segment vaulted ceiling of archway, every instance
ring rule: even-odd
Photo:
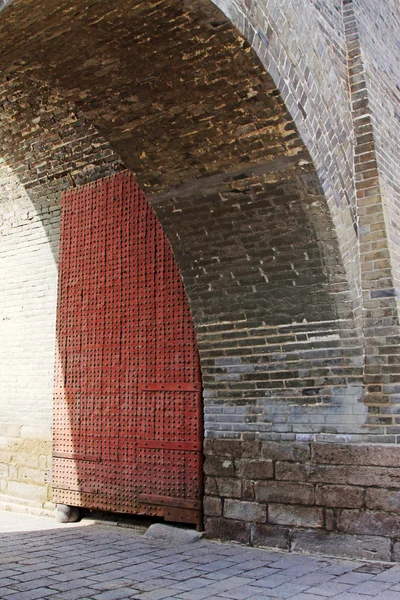
[[[107,3],[102,0],[14,0],[0,15],[0,70],[4,85],[0,90],[0,131],[0,151],[33,195],[43,196],[50,187],[53,200],[66,185],[85,183],[84,168],[90,164],[90,177],[100,177],[122,168],[115,153],[137,176],[171,241],[187,290],[199,336],[207,385],[222,386],[231,399],[235,384],[237,397],[256,397],[255,386],[260,376],[254,364],[266,345],[293,343],[292,351],[307,341],[301,325],[306,318],[320,337],[337,338],[351,316],[351,304],[334,226],[315,169],[275,86],[244,40],[209,0],[116,0]],[[230,355],[247,364],[226,383],[220,381],[214,357]],[[298,394],[298,388],[314,386],[309,381],[290,383],[288,397]],[[263,375],[266,390],[270,388],[269,374]],[[251,380],[247,361],[256,373]],[[279,353],[270,360],[281,360]],[[317,385],[328,385],[324,378]]]
[[[271,79],[233,27],[209,0],[182,1],[178,0],[91,2],[82,4],[76,0],[15,0],[0,16],[0,71],[10,78],[15,71],[19,75],[44,81],[74,103],[114,147],[128,167],[138,174],[142,186],[150,188],[153,194],[206,175],[236,170],[238,165],[263,163],[278,155],[285,158],[285,164],[292,166],[307,155]]]
[[[250,302],[258,315],[260,303],[268,304],[271,318],[282,322],[305,315],[317,292],[320,305],[316,316],[332,317],[336,311],[328,289],[330,280],[334,286],[345,283],[335,233],[313,165],[277,90],[249,46],[210,0],[116,0],[112,3],[95,0],[83,4],[77,0],[14,0],[0,15],[0,67],[5,89],[3,133],[0,150],[22,175],[22,181],[32,188],[38,184],[25,175],[32,162],[40,162],[39,183],[68,174],[75,184],[84,182],[73,174],[86,158],[94,165],[108,142],[112,149],[104,167],[100,167],[97,176],[116,168],[114,150],[135,174],[150,198],[172,243],[187,285],[193,282],[192,302],[199,279],[206,290],[215,290],[207,299],[212,314],[217,293],[234,300],[226,277],[232,278],[235,286],[243,286],[238,298],[238,307]],[[208,282],[202,262],[214,261],[209,254],[218,255],[227,273],[221,274],[219,266]],[[289,297],[276,318],[277,298]],[[85,140],[91,147],[81,152],[84,126],[89,133]],[[337,257],[332,276],[332,255]],[[212,245],[207,232],[214,231]],[[58,150],[52,153],[53,142]],[[301,259],[311,257],[311,263]]]

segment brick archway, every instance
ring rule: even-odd
[[[276,61],[266,52],[263,68],[247,41],[210,1],[114,2],[111,11],[104,2],[83,7],[73,0],[16,0],[1,14],[0,35],[5,47],[0,57],[3,111],[1,153],[35,203],[57,204],[61,190],[128,168],[137,176],[171,243],[187,291],[199,341],[205,396],[206,435],[215,441],[207,443],[207,484],[209,529],[246,523],[241,530],[250,541],[252,516],[265,523],[265,498],[252,481],[272,477],[276,462],[306,462],[311,460],[310,440],[337,441],[380,440],[380,428],[365,429],[366,408],[362,402],[366,380],[380,403],[384,380],[390,393],[397,388],[390,375],[372,372],[365,377],[361,335],[360,272],[354,197],[353,140],[345,107],[347,97],[341,88],[344,121],[326,97],[314,103],[324,85],[306,77],[311,93],[298,94],[304,83],[272,39],[277,30],[271,23],[270,39],[260,29],[255,47],[262,59],[261,43],[276,50]],[[332,59],[333,68],[325,53],[320,70],[332,83],[334,93],[343,59]],[[246,2],[245,19],[234,23],[254,43],[250,22],[256,3]],[[312,527],[323,528],[332,522],[326,507],[310,511]],[[370,291],[366,283],[364,292],[371,319],[375,300],[379,310],[387,310],[377,290]],[[278,440],[305,444],[279,455],[274,444]],[[297,464],[297,471],[279,471],[281,479],[304,476]],[[307,501],[314,502],[319,479],[311,481]],[[382,417],[382,424],[393,423],[393,415]],[[318,32],[319,48],[325,34]],[[229,502],[219,502],[226,492]],[[339,451],[334,460],[343,460]]]
[[[246,412],[237,421],[247,420],[271,425],[262,407],[259,417],[249,415],[260,399],[273,397],[280,402],[295,398],[307,403],[331,397],[337,387],[349,390],[350,403],[359,399],[360,370],[343,365],[343,357],[359,353],[354,317],[354,287],[341,254],[343,247],[312,160],[275,85],[245,42],[218,9],[206,0],[184,4],[167,2],[155,10],[152,3],[123,2],[109,13],[105,7],[78,9],[70,0],[49,10],[46,25],[40,29],[48,41],[34,35],[42,6],[25,1],[13,4],[3,13],[11,36],[21,28],[20,12],[31,6],[30,18],[25,20],[25,44],[16,42],[4,55],[7,89],[18,76],[30,97],[40,98],[41,79],[46,101],[32,110],[11,108],[27,124],[19,142],[9,134],[3,147],[19,166],[32,193],[46,185],[46,166],[42,177],[31,185],[29,167],[38,158],[51,157],[51,146],[43,147],[33,142],[51,94],[70,103],[72,112],[95,128],[138,179],[169,238],[182,273],[198,331],[203,340],[203,371],[213,401],[246,403]],[[80,142],[71,138],[65,155],[60,151],[51,177],[79,184],[82,180],[69,165]],[[309,368],[307,350],[326,343],[331,353],[329,367],[320,367],[322,356]],[[261,357],[264,344],[270,346],[277,378]],[[46,120],[45,128],[59,132],[62,144],[63,130]],[[30,131],[30,145],[26,144],[26,130]],[[103,167],[92,169],[97,178]],[[227,420],[227,431],[235,432]]]

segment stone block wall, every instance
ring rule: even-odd
[[[398,562],[400,558],[400,447],[387,445],[349,444],[251,442],[228,440],[206,440],[205,485],[204,507],[207,536],[259,546],[274,547],[290,551],[321,552],[328,554]]]

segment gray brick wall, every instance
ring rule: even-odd
[[[360,307],[360,292],[359,263],[356,250],[357,238],[354,228],[356,220],[356,206],[353,171],[354,149],[354,137],[349,94],[345,35],[342,14],[342,3],[329,0],[317,2],[298,2],[291,0],[231,0],[222,4],[221,8],[227,12],[234,24],[247,38],[277,86],[288,109],[311,155],[336,225],[343,254],[347,259],[345,265],[352,285],[355,305]]]
[[[51,437],[53,366],[55,335],[55,317],[57,286],[57,265],[53,250],[57,249],[58,237],[59,207],[50,205],[35,207],[17,179],[3,163],[0,169],[2,216],[0,223],[0,245],[1,277],[0,286],[1,308],[0,333],[0,489],[3,495],[2,500],[8,496],[20,498],[25,504],[46,506],[49,496]]]
[[[398,32],[400,13],[398,4],[392,0],[383,3],[372,0],[366,5],[356,0],[354,6],[361,42],[362,54],[366,71],[366,81],[374,122],[374,135],[378,166],[382,181],[382,189],[391,256],[396,280],[395,287],[399,290],[400,284],[400,173],[398,167],[400,152],[400,42]]]

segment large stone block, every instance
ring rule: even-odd
[[[214,496],[218,495],[218,490],[216,481],[215,477],[206,476],[204,479],[204,491],[205,495],[210,495]]]
[[[334,510],[333,509],[325,508],[324,511],[324,528],[328,531],[332,531],[336,529],[335,514]]]
[[[246,440],[242,442],[242,458],[262,458],[261,453],[261,441],[255,440]]]
[[[265,479],[269,479],[273,478],[274,472],[273,464],[272,460],[250,459],[236,459],[235,462],[236,475],[241,478],[261,480]]]
[[[7,491],[10,496],[36,502],[42,505],[47,502],[50,498],[50,493],[49,486],[45,485],[36,485],[32,483],[24,483],[17,481],[9,481],[7,487]]]
[[[322,508],[313,507],[297,506],[281,504],[268,504],[268,523],[299,527],[322,528],[324,525],[324,518]]]
[[[390,514],[383,512],[350,510],[344,509],[337,512],[337,529],[341,532],[358,534],[373,535],[379,532],[382,536],[393,537],[400,537],[400,516]]]
[[[289,550],[290,544],[289,537],[290,529],[276,525],[261,524],[257,523],[253,527],[252,541],[253,545],[261,547],[278,548],[284,550]]]
[[[204,452],[206,456],[219,456],[233,458],[242,456],[242,442],[239,440],[231,440],[213,439],[207,438],[204,443]]]
[[[284,461],[303,462],[309,460],[311,455],[310,444],[304,443],[292,443],[264,442],[262,445],[262,457],[267,459]]]
[[[242,521],[264,523],[266,522],[266,506],[258,503],[245,501],[226,499],[224,505],[224,509],[223,513],[226,518],[234,519]]]
[[[312,460],[318,463],[323,463],[332,465],[337,464],[372,466],[400,467],[400,447],[396,445],[356,444],[348,444],[344,445],[332,444],[312,444]]]
[[[363,506],[364,498],[364,491],[363,487],[334,485],[317,485],[315,492],[315,504],[330,507],[353,508],[360,508]]]
[[[225,541],[234,541],[245,544],[250,544],[250,535],[251,527],[250,523],[238,520],[232,520],[221,518],[205,517],[205,528],[206,536],[210,538],[219,539]]]
[[[367,509],[388,512],[395,514],[400,515],[400,491],[394,490],[370,488],[366,492],[365,502]]]
[[[392,468],[344,465],[334,465],[303,463],[277,462],[275,465],[275,476],[277,480],[284,480],[300,482],[353,485],[366,487],[375,486],[400,488],[400,469]]]
[[[229,477],[234,475],[234,464],[232,459],[214,456],[210,456],[205,459],[204,465],[204,471],[205,475],[224,477]]]
[[[267,482],[258,482],[255,484],[256,494],[256,499],[261,502],[270,502],[286,504],[314,504],[314,486],[309,484],[300,484],[288,482],[276,481],[269,481]]]
[[[249,480],[245,479],[243,480],[242,481],[242,499],[244,500],[253,501],[256,499],[255,494],[255,488],[256,482],[253,480]]]
[[[392,554],[392,560],[397,561],[395,562],[400,562],[400,541],[396,540],[395,540],[393,545]]]
[[[203,510],[205,516],[216,517],[222,516],[222,499],[215,497],[205,496],[203,502]]]
[[[242,495],[242,483],[240,479],[226,478],[216,478],[215,482],[217,490],[217,494],[223,497],[232,498],[240,498]]]
[[[380,536],[358,535],[349,535],[341,533],[320,531],[314,531],[294,530],[292,533],[292,539],[291,550],[297,552],[306,552],[314,554],[321,554],[369,560],[391,561],[391,543],[389,539]]]

